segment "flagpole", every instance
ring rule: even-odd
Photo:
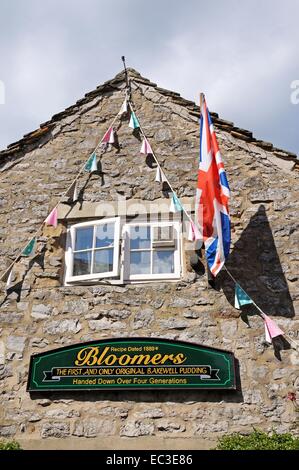
[[[204,98],[204,93],[200,92],[200,110],[202,114],[202,110]]]
[[[126,93],[129,100],[131,99],[131,88],[130,81],[128,75],[128,73],[126,65],[125,56],[121,56],[121,59],[123,63],[125,75],[126,83]]]
[[[211,273],[208,262],[207,264],[207,279],[209,284],[211,285],[210,283],[215,281],[215,276]],[[202,117],[203,109],[204,97],[204,93],[202,92],[201,91],[199,95],[200,113]],[[206,248],[202,240],[202,245],[200,246]],[[197,224],[198,226],[198,220],[196,220]],[[198,206],[197,202],[196,205],[197,206]],[[196,215],[196,210],[195,213]],[[201,128],[201,125],[200,126]],[[202,235],[203,237],[203,234]]]

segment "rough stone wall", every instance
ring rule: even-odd
[[[249,432],[253,426],[268,430],[299,432],[293,405],[286,400],[286,394],[299,388],[298,370],[299,362],[298,353],[281,343],[274,348],[265,344],[263,323],[252,306],[241,313],[233,308],[234,285],[225,272],[221,273],[214,289],[210,288],[202,266],[195,272],[188,264],[186,275],[179,282],[115,286],[106,285],[65,287],[61,285],[64,267],[65,224],[62,220],[57,229],[46,228],[38,241],[39,255],[34,260],[24,259],[17,265],[16,289],[12,289],[6,297],[2,295],[0,314],[0,436],[32,439],[117,437],[121,439],[142,436],[207,439],[212,440],[224,433],[236,431]],[[299,188],[298,173],[284,168],[284,162],[261,148],[237,139],[227,132],[219,130],[218,135],[231,189],[232,249],[227,266],[236,278],[266,313],[276,316],[277,323],[288,335],[298,340],[299,279],[298,217],[299,211],[298,192]],[[239,391],[176,391],[56,393],[30,397],[26,390],[28,367],[31,354],[82,341],[122,336],[150,336],[190,341],[233,351],[239,362],[240,382]],[[5,266],[34,232],[75,176],[119,109],[123,98],[123,92],[116,91],[99,96],[56,124],[49,141],[3,166],[0,176],[0,237],[1,265]],[[198,153],[198,120],[181,107],[146,85],[133,86],[133,96],[138,117],[165,172],[179,196],[194,196]],[[154,182],[155,172],[139,153],[140,142],[128,127],[128,120],[121,120],[118,130],[120,148],[107,151],[102,157],[102,175],[84,175],[79,179],[83,200],[94,202],[116,200],[119,195],[132,199],[154,200],[161,197],[161,187]]]

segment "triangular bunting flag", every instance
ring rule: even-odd
[[[265,323],[265,338],[266,342],[271,343],[273,338],[278,337],[276,336],[284,335],[284,333],[278,326],[271,318],[264,314],[263,318]]]
[[[172,198],[170,208],[170,212],[177,212],[182,211],[182,207],[180,202],[178,198],[175,193],[172,193]]]
[[[164,173],[163,172],[162,170],[161,172],[162,180],[162,184],[164,182],[168,183],[168,181]]]
[[[90,171],[92,174],[92,172],[96,172],[98,170],[97,163],[97,158],[95,154],[93,159]]]
[[[6,283],[6,289],[9,289],[11,286],[13,278],[13,268],[11,268],[11,269],[8,276]]]
[[[140,126],[137,118],[134,112],[132,110],[131,115],[129,125],[132,129],[136,129],[141,127]]]
[[[165,176],[163,172],[159,166],[157,166],[155,181],[160,183],[167,182],[167,178]]]
[[[153,154],[153,152],[149,143],[146,138],[144,138],[142,144],[140,151],[140,153],[147,155],[148,154]]]
[[[189,226],[188,240],[190,241],[194,241],[201,240],[202,238],[198,228],[194,223],[193,221],[190,221]]]
[[[78,188],[77,181],[75,181],[73,195],[73,202],[77,201],[78,197]]]
[[[272,341],[272,340],[269,333],[266,322],[264,323],[265,331],[265,340],[267,343],[271,343]]]
[[[0,279],[2,282],[6,282],[7,285],[9,278],[10,278],[13,267],[14,266],[10,267],[3,273],[3,274]]]
[[[36,238],[33,238],[27,245],[22,252],[22,256],[28,257],[29,256],[33,256],[35,252],[36,242]]]
[[[252,300],[241,287],[237,284],[235,286],[235,307],[236,309],[240,309],[242,305],[252,304],[253,302]]]
[[[118,115],[122,115],[126,113],[127,113],[128,109],[127,100],[127,98],[125,98],[120,110],[118,114]]]
[[[89,172],[93,172],[97,171],[97,159],[95,151],[89,158],[84,168],[84,170]]]
[[[78,192],[77,181],[74,181],[65,195],[72,199],[73,202],[77,201],[78,197]]]
[[[159,166],[157,166],[155,181],[161,183],[162,181],[162,174],[161,170]]]
[[[113,127],[110,127],[105,134],[102,140],[102,143],[111,144],[115,143],[114,131]]]
[[[56,207],[55,207],[48,216],[45,221],[46,224],[49,225],[53,226],[55,228],[57,227],[58,219],[58,212]]]

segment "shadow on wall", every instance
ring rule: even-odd
[[[30,400],[50,399],[51,401],[58,400],[70,400],[80,402],[102,402],[106,400],[112,402],[131,402],[142,403],[169,404],[171,403],[176,404],[211,403],[244,403],[242,391],[230,390],[217,391],[213,390],[184,390],[171,390],[173,391],[161,390],[156,391],[150,390],[145,391],[139,390],[132,390],[128,391],[124,390],[116,391],[90,391],[83,392],[45,392],[41,393],[37,392],[30,394]]]
[[[261,204],[258,210],[251,218],[250,221],[233,248],[226,263],[226,266],[236,280],[259,307],[267,314],[274,316],[281,316],[289,318],[294,317],[294,309],[288,286],[280,261],[276,248],[271,228],[266,213],[265,207]],[[234,306],[234,299],[235,285],[224,269],[220,275],[220,281],[223,292],[230,304]],[[252,305],[246,309],[249,314],[249,308],[252,313],[256,313],[256,309]]]
[[[244,399],[241,386],[240,371],[239,360],[235,357],[236,390],[217,390],[213,389],[207,390],[193,390],[189,389],[165,390],[153,390],[149,389],[145,390],[140,390],[134,389],[130,390],[108,391],[93,390],[83,391],[75,391],[69,392],[65,391],[43,392],[31,392],[30,395],[31,400],[50,399],[51,401],[58,400],[74,400],[80,402],[102,402],[105,400],[113,402],[127,402],[165,404],[174,403],[188,404],[199,403],[243,403]]]

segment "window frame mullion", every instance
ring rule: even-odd
[[[95,237],[96,229],[96,225],[93,225],[93,241],[91,253],[91,271],[90,273],[91,275],[94,274],[94,259],[95,243]]]
[[[70,226],[67,231],[67,249],[65,255],[65,262],[66,266],[65,275],[65,285],[70,285],[74,282],[87,281],[94,281],[109,277],[114,278],[118,276],[120,263],[119,257],[120,253],[120,216],[110,218],[80,223]],[[113,249],[113,267],[112,271],[107,271],[103,273],[94,273],[94,265],[96,233],[97,226],[112,223],[114,224],[113,241],[113,246],[105,247],[99,247],[99,251],[102,249]],[[74,254],[77,252],[88,252],[91,251],[91,265],[90,274],[86,274],[73,276],[74,258]],[[81,250],[75,250],[75,245],[76,229],[83,227],[87,227],[92,225],[93,229],[93,241],[91,249]]]

